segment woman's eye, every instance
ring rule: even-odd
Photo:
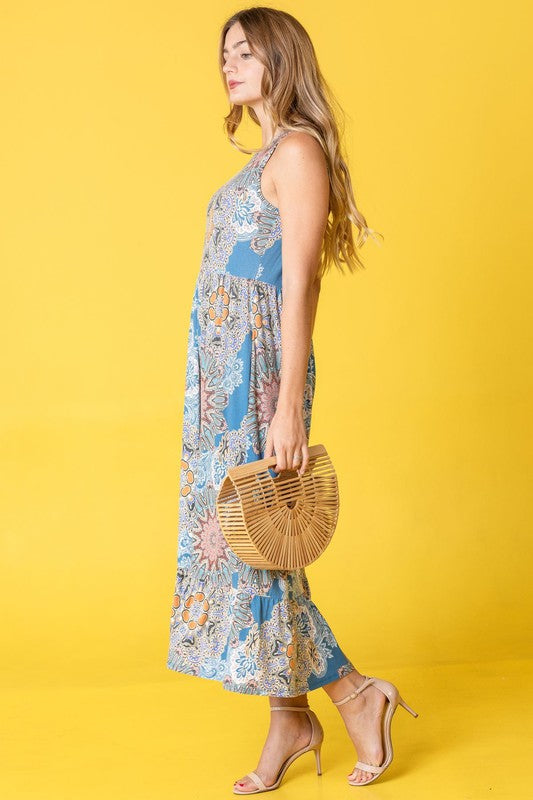
[[[241,53],[240,55],[245,58],[249,57],[253,57],[253,54],[249,53]],[[227,60],[225,57],[223,60],[223,65],[225,66],[227,62]]]

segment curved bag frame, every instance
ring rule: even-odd
[[[324,445],[318,444],[308,448],[309,464],[304,474],[300,476],[297,468],[283,469],[273,478],[269,468],[276,464],[277,456],[273,456],[229,468],[219,490],[216,505],[218,519],[224,536],[229,546],[242,561],[256,568],[294,570],[305,566],[316,560],[328,545],[336,527],[339,511],[339,492],[336,472]]]

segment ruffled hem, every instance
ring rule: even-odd
[[[196,575],[179,568],[177,577],[170,628],[170,644],[167,665],[172,670],[220,681],[225,689],[241,693],[286,697],[294,697],[337,679],[356,668],[340,648],[330,628],[311,598],[305,570],[288,571],[254,570],[254,579],[238,570],[223,579],[220,575]]]
[[[166,665],[169,670],[210,680],[218,681],[224,689],[235,693],[252,695],[280,697],[287,698],[298,697],[305,693],[312,691],[325,685],[341,678],[355,670],[355,666],[348,660],[334,671],[323,678],[313,682],[305,689],[296,693],[270,694],[270,692],[262,692],[257,690],[257,687],[252,687],[238,683],[226,678],[222,679],[214,676],[191,672],[187,667],[183,668],[176,662],[172,662],[169,660]]]

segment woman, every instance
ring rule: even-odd
[[[361,230],[363,243],[371,231],[355,205],[348,171],[339,151],[337,128],[309,36],[293,16],[275,9],[259,7],[239,11],[224,24],[220,39],[220,68],[232,108],[225,121],[228,138],[241,151],[234,137],[246,106],[252,119],[261,127],[263,144],[243,168],[209,198],[202,264],[193,297],[189,331],[184,416],[177,571],[167,664],[170,669],[220,681],[227,690],[268,696],[272,714],[266,744],[256,769],[234,784],[233,793],[258,793],[278,786],[287,767],[299,755],[313,749],[319,774],[323,730],[314,712],[309,709],[306,692],[322,686],[339,709],[360,759],[348,779],[359,786],[376,778],[391,761],[390,747],[380,730],[383,712],[387,730],[400,697],[392,683],[362,675],[340,648],[325,619],[313,603],[304,569],[289,571],[257,569],[245,564],[228,548],[216,518],[216,494],[229,466],[276,455],[275,473],[287,468],[307,469],[315,370],[312,336],[321,279],[330,262],[361,267],[352,235],[352,222]]]

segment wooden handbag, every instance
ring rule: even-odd
[[[339,496],[337,476],[325,446],[318,444],[308,448],[309,464],[304,474],[299,476],[297,468],[283,469],[273,477],[269,468],[276,464],[277,456],[272,456],[230,468],[221,485],[216,500],[217,515],[224,536],[229,546],[241,560],[256,568],[294,570],[305,566],[316,560],[329,544],[337,524],[339,509]]]

